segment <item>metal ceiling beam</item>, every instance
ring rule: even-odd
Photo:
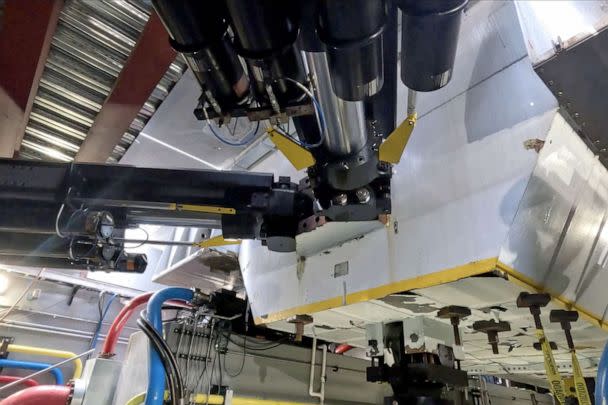
[[[150,18],[103,106],[80,148],[74,160],[82,162],[102,163],[106,161],[144,104],[175,58],[177,53],[169,45],[167,32],[155,12]]]
[[[42,1],[32,0],[7,0],[4,4],[0,24],[0,135],[0,157],[13,157],[14,153],[18,151],[25,128],[33,103],[51,44],[52,39],[63,4],[63,0]]]

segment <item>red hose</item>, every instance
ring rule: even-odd
[[[116,345],[124,327],[135,311],[141,306],[147,303],[154,293],[152,292],[148,292],[135,297],[124,306],[114,320],[110,327],[102,348],[100,355],[100,357],[109,357],[113,356]],[[176,306],[186,308],[191,308],[191,305],[178,301],[167,301],[164,305]]]
[[[67,386],[47,385],[38,385],[40,386],[31,387],[18,392],[8,397],[0,402],[0,405],[67,405],[71,392],[71,388]]]
[[[22,377],[4,375],[0,375],[0,384],[5,384],[13,382],[22,378]],[[24,386],[31,387],[37,386],[40,384],[38,382],[32,379],[26,379],[21,382],[21,384],[26,385]]]
[[[337,354],[342,354],[352,349],[353,347],[347,344],[341,344],[336,347],[335,352]]]
[[[113,355],[119,337],[125,325],[137,307],[141,306],[147,302],[153,294],[153,292],[148,292],[135,297],[124,306],[114,320],[110,327],[102,348],[100,356],[103,357],[108,357]]]

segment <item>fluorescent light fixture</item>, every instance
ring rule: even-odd
[[[4,274],[0,274],[0,295],[3,295],[8,289],[9,285],[9,281],[8,277]]]

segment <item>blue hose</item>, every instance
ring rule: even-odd
[[[608,343],[604,346],[604,350],[599,362],[598,366],[595,389],[595,405],[603,405],[608,404]]]
[[[193,291],[189,289],[173,287],[161,290],[152,295],[147,305],[148,320],[162,336],[162,314],[161,310],[164,302],[173,299],[189,301],[193,300]],[[165,385],[165,372],[163,364],[160,357],[156,351],[151,347],[149,353],[150,364],[149,365],[149,382],[145,401],[145,405],[162,405],[164,399]]]
[[[22,361],[7,359],[0,359],[0,368],[6,368],[23,369],[39,371],[47,368],[51,366],[51,364],[34,362]],[[54,376],[55,381],[57,385],[64,385],[64,379],[63,374],[60,369],[55,368],[48,371]]]

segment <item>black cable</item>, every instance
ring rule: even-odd
[[[208,361],[207,357],[206,359],[205,357],[205,364],[195,384],[195,388],[202,382],[204,375],[207,369]],[[210,334],[208,338],[208,345],[212,345],[213,343],[213,336]]]
[[[223,376],[221,360],[221,350],[219,353],[218,365],[219,371],[219,387],[221,390],[221,388],[223,384]],[[224,360],[226,356],[226,355],[224,352]],[[218,391],[219,393],[219,390]]]
[[[221,338],[224,334],[220,334],[220,344],[218,344],[219,354],[218,364],[219,374],[219,386],[220,388],[223,384],[222,358],[221,356],[223,353],[224,357],[224,369],[228,374],[228,372],[225,368],[226,355],[227,355],[229,341],[226,338],[225,344],[221,345]],[[241,370],[242,372],[242,366],[241,368],[240,372]]]
[[[241,364],[237,373],[235,374],[231,374],[228,370],[226,366],[226,353],[224,356],[224,360],[223,365],[227,375],[231,377],[231,378],[235,378],[239,376],[243,371],[246,357],[246,347],[247,349],[246,340],[246,336],[244,341],[243,348],[243,352]],[[227,338],[229,340],[230,340],[228,336]]]
[[[287,337],[283,337],[278,341],[273,344],[274,343],[272,343],[267,346],[259,347],[247,346],[247,349],[254,351],[263,351],[272,349],[280,346],[284,344],[285,340],[287,340]],[[245,344],[240,343],[232,339],[230,335],[226,336],[230,342],[240,347],[242,347],[246,345],[246,337],[244,337]]]
[[[172,370],[174,374],[178,379],[178,388],[180,388],[180,397],[184,394],[184,390],[183,381],[179,367],[176,359],[173,353],[166,342],[161,335],[147,319],[146,310],[141,312],[140,318],[144,326],[152,332],[156,338],[159,347],[166,355],[171,364]]]
[[[169,380],[172,404],[177,405],[183,397],[185,392],[181,373],[175,357],[168,346],[166,342],[146,318],[144,310],[142,312],[137,322],[138,325],[150,340],[154,348],[160,356]]]
[[[156,335],[149,330],[142,321],[141,318],[138,318],[137,323],[140,328],[150,341],[153,350],[157,352],[165,369],[165,373],[168,383],[171,400],[171,405],[177,405],[178,403],[177,399],[178,395],[175,378],[171,370],[170,360],[167,358],[165,353],[160,350],[156,343]]]
[[[123,248],[126,249],[135,249],[140,247],[146,244],[149,240],[150,236],[148,232],[144,228],[140,227],[139,227],[135,229],[137,229],[143,231],[145,234],[145,239],[141,242],[138,244],[134,246],[125,246],[127,245],[123,243]],[[120,246],[120,244],[117,244],[117,246]]]

